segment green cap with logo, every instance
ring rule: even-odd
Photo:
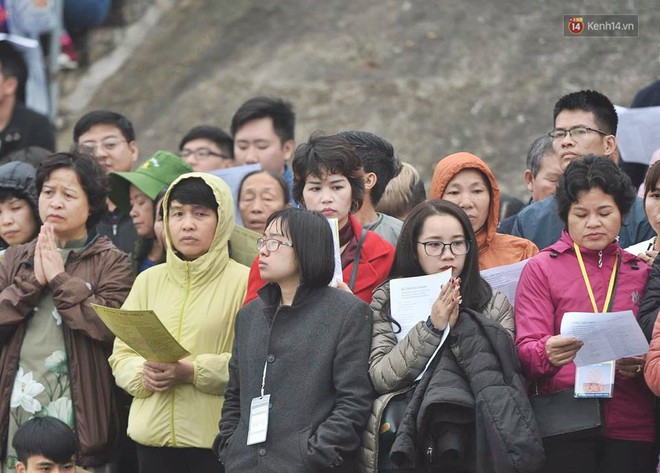
[[[179,176],[186,173],[192,172],[191,166],[175,154],[165,151],[158,151],[138,167],[134,172],[110,172],[111,185],[109,197],[119,210],[125,213],[130,212],[131,206],[129,192],[130,185],[133,185],[153,201],[160,191],[168,186]]]

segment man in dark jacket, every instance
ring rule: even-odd
[[[81,145],[94,153],[95,157],[108,173],[112,171],[117,172],[131,172],[138,159],[139,152],[132,123],[125,117],[115,112],[104,110],[97,110],[88,113],[79,119],[74,127],[73,136],[74,143]],[[108,200],[108,210],[102,217],[96,229],[99,234],[108,236],[117,247],[127,253],[131,253],[137,238],[137,233],[129,215],[120,211],[112,201]]]
[[[29,146],[38,146],[53,151],[55,150],[55,138],[53,128],[48,118],[25,107],[25,86],[28,74],[27,67],[20,53],[7,41],[0,41],[0,158]]]

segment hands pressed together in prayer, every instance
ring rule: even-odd
[[[46,223],[42,226],[38,236],[35,249],[34,262],[34,273],[37,280],[42,286],[47,284],[59,274],[65,271],[64,262],[58,248],[52,225]]]
[[[143,384],[146,390],[150,392],[164,392],[175,386],[182,384],[189,384],[193,382],[194,370],[193,363],[186,361],[179,361],[175,363],[166,363],[145,361],[142,374]]]
[[[460,278],[453,278],[443,286],[438,297],[432,307],[431,316],[431,321],[436,329],[440,330],[444,330],[448,324],[452,328],[458,319],[459,311],[459,306],[462,301],[460,290],[460,286],[461,282]]]

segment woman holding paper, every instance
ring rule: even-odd
[[[368,305],[353,295],[329,286],[334,270],[333,236],[326,220],[320,213],[295,208],[278,211],[269,218],[263,238],[258,240],[260,274],[268,282],[259,292],[259,298],[249,303],[239,312],[219,435],[215,446],[227,472],[235,473],[263,471],[297,473],[334,471],[347,473],[355,471],[361,432],[368,418],[373,398],[367,371],[371,326],[371,311]]]
[[[616,239],[623,218],[633,204],[634,194],[629,178],[610,160],[602,157],[589,156],[571,163],[560,180],[557,191],[558,212],[566,227],[560,240],[532,258],[523,270],[517,291],[515,310],[516,335],[519,357],[526,375],[540,396],[576,388],[576,367],[573,361],[583,343],[574,338],[562,336],[559,331],[565,312],[603,312],[630,311],[637,316],[640,301],[649,272],[648,264],[621,249]],[[601,400],[604,428],[602,434],[583,435],[576,439],[576,433],[550,436],[544,439],[547,460],[544,472],[655,472],[653,396],[643,380],[644,356],[616,360],[612,397]],[[609,380],[601,378],[600,383],[608,384]]]
[[[478,249],[474,232],[467,216],[457,205],[444,200],[436,199],[418,204],[409,214],[403,226],[398,242],[390,279],[413,277],[451,271],[451,280],[442,287],[427,319],[418,323],[398,342],[396,334],[401,331],[396,318],[391,312],[390,281],[385,282],[376,289],[371,305],[374,318],[369,369],[371,380],[377,392],[382,395],[375,403],[372,417],[363,441],[363,472],[376,471],[377,458],[381,456],[380,469],[387,461],[387,451],[377,455],[380,420],[386,405],[396,393],[411,386],[423,370],[437,347],[447,325],[453,326],[457,323],[460,308],[469,308],[500,324],[513,339],[514,332],[513,309],[505,296],[491,288],[480,276],[478,265]]]
[[[328,218],[334,218],[338,221],[343,281],[354,294],[366,302],[370,304],[373,291],[387,276],[394,258],[394,247],[375,232],[364,229],[352,214],[361,207],[364,193],[364,178],[361,162],[350,142],[338,135],[323,136],[314,132],[306,143],[302,144],[296,149],[292,165],[294,176],[293,197],[307,209],[320,212]],[[257,291],[266,283],[260,276],[257,258],[250,271],[246,303],[257,297]]]
[[[133,310],[153,310],[167,329],[191,356],[174,363],[162,363],[146,360],[117,338],[110,361],[117,384],[134,397],[129,414],[128,434],[136,442],[141,473],[195,472],[202,473],[222,471],[211,449],[217,430],[227,382],[235,316],[244,298],[248,269],[230,258],[228,252],[228,241],[234,226],[234,205],[230,188],[218,177],[205,173],[189,173],[179,177],[171,184],[163,202],[167,249],[166,262],[140,273],[122,309]]]
[[[13,435],[21,424],[34,416],[55,416],[76,430],[80,444],[79,464],[92,471],[109,472],[118,455],[119,417],[115,383],[107,360],[114,337],[95,313],[90,303],[118,308],[127,296],[134,278],[128,256],[116,248],[108,238],[98,235],[94,229],[106,207],[107,179],[101,166],[90,156],[76,152],[53,154],[42,162],[36,173],[39,215],[43,224],[37,238],[29,243],[10,247],[0,265],[0,392],[0,436],[5,442],[0,447],[4,461],[2,472],[14,472],[16,456],[11,446]]]

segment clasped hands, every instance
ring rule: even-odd
[[[180,361],[173,363],[166,363],[145,361],[143,367],[142,376],[144,388],[150,392],[163,392],[177,385],[184,384],[189,384],[193,382],[194,372],[194,367],[192,363],[187,361]]]
[[[64,262],[58,248],[52,224],[46,223],[41,227],[36,244],[34,258],[34,271],[35,277],[40,285],[44,286],[47,284],[59,274],[65,271]]]
[[[556,335],[549,338],[546,343],[545,349],[549,360],[552,365],[559,368],[572,362],[580,348],[583,346],[583,342],[573,337],[569,337]],[[616,369],[623,377],[632,378],[641,375],[643,372],[645,361],[645,356],[634,356],[620,359],[616,361]]]
[[[441,289],[439,296],[433,304],[430,317],[434,327],[438,330],[444,330],[448,324],[452,328],[458,319],[459,311],[459,306],[462,301],[460,290],[460,286],[461,282],[460,278],[451,278]]]

